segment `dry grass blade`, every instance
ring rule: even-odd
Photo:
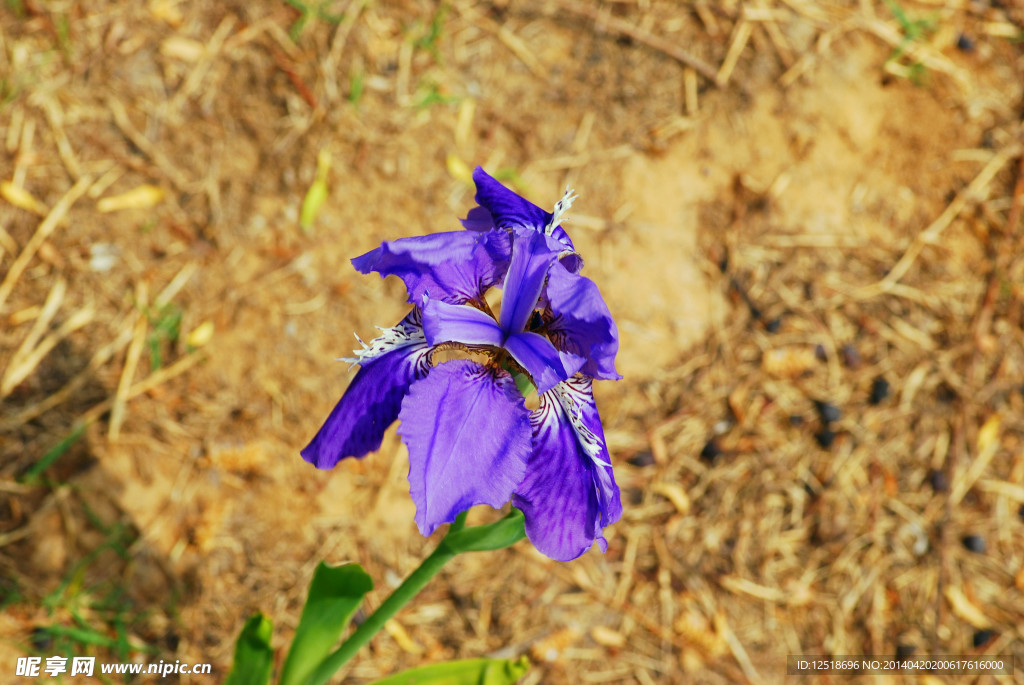
[[[38,226],[31,238],[14,261],[0,285],[0,311],[3,311],[4,305],[15,285],[43,243],[47,240],[67,214],[76,201],[86,192],[92,181],[91,177],[83,176],[71,187],[57,203],[46,217]]]
[[[721,81],[719,74],[710,64],[690,54],[672,42],[654,35],[619,18],[603,14],[593,6],[568,0],[558,0],[557,5],[571,13],[589,18],[603,28],[615,33],[622,34],[663,53],[685,66],[691,67],[706,78],[717,87],[721,88],[725,86],[725,82]]]
[[[75,312],[52,333],[41,340],[37,346],[25,352],[24,356],[12,361],[5,371],[3,379],[0,383],[0,398],[6,397],[20,383],[29,376],[56,345],[75,331],[92,322],[97,312],[92,306],[88,306]]]
[[[146,343],[146,336],[149,325],[147,313],[148,303],[148,289],[144,280],[137,284],[135,295],[135,305],[138,311],[133,330],[133,337],[128,349],[112,407],[108,429],[108,438],[111,442],[115,442],[119,439],[121,426],[125,416],[127,399],[137,367],[141,355]]]
[[[888,292],[909,270],[926,245],[935,243],[942,233],[960,214],[970,201],[976,201],[998,172],[1011,160],[1021,153],[1021,145],[1013,144],[1004,147],[996,153],[965,189],[959,192],[938,218],[916,236],[912,244],[882,280],[858,290],[852,295],[857,299],[869,299]]]

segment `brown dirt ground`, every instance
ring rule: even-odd
[[[473,204],[464,169],[482,163],[541,205],[551,206],[567,183],[580,193],[568,226],[620,324],[622,380],[596,389],[627,511],[608,532],[609,550],[559,565],[521,543],[512,550],[458,559],[336,681],[359,684],[412,665],[457,657],[530,654],[535,665],[523,683],[776,682],[784,679],[786,654],[1014,654],[1018,673],[993,680],[1024,683],[1024,235],[1021,226],[1022,12],[1007,2],[902,2],[913,40],[885,2],[572,0],[333,2],[302,27],[295,7],[273,1],[217,3],[7,0],[0,19],[0,332],[0,672],[12,674],[16,655],[58,651],[51,628],[72,626],[132,645],[131,658],[211,662],[216,676],[181,677],[182,684],[222,679],[242,620],[259,609],[275,619],[275,645],[286,646],[316,562],[359,561],[377,581],[371,608],[434,546],[413,527],[404,451],[392,430],[379,454],[319,473],[297,457],[352,376],[338,356],[403,313],[401,285],[356,274],[347,261],[385,239],[451,229]],[[330,153],[329,195],[310,230],[299,228],[300,207],[322,152]],[[80,424],[85,432],[33,481],[25,476]],[[832,402],[843,414],[826,436],[814,401]],[[869,403],[873,380],[889,382],[889,397]],[[74,648],[117,661],[117,647]],[[986,544],[979,554],[962,542],[973,534]]]

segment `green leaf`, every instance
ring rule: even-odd
[[[34,485],[39,481],[40,475],[71,448],[83,434],[87,426],[84,422],[75,426],[71,433],[62,440],[45,454],[19,478],[19,482],[29,485]]]
[[[299,685],[305,682],[322,662],[336,643],[365,595],[374,588],[372,579],[357,563],[333,567],[321,563],[315,571],[296,632],[282,671],[280,685]]]
[[[445,662],[411,669],[375,682],[373,685],[512,685],[525,675],[529,667],[529,660],[524,656],[517,660],[473,659]]]
[[[270,644],[272,633],[272,625],[269,619],[258,613],[248,620],[242,630],[236,643],[232,667],[225,681],[225,685],[266,685],[270,679],[273,663],[273,651]]]
[[[513,508],[510,514],[500,520],[490,524],[465,528],[448,533],[441,544],[446,546],[454,553],[481,551],[487,551],[506,548],[525,538],[524,519],[522,512],[517,509]]]

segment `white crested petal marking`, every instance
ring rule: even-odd
[[[591,401],[591,380],[584,377],[575,377],[562,382],[547,392],[541,395],[539,408],[530,414],[531,427],[538,431],[553,428],[560,420],[563,415],[567,418],[581,447],[594,463],[611,468],[611,464],[599,457],[604,450],[603,441],[585,425],[582,416],[582,407]]]
[[[420,310],[416,307],[397,326],[390,328],[377,328],[383,333],[368,343],[364,342],[358,335],[355,336],[362,348],[353,351],[354,357],[344,357],[339,360],[355,364],[364,364],[392,351],[403,348],[416,345],[426,345],[426,340],[423,328]]]
[[[544,229],[545,235],[551,235],[556,227],[560,225],[564,216],[578,196],[574,192],[572,188],[567,187],[563,196],[556,204],[553,211],[551,219],[548,224]]]

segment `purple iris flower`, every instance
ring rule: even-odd
[[[621,504],[591,388],[591,379],[619,379],[613,365],[619,339],[614,322],[594,283],[577,272],[583,266],[567,234],[558,224],[573,198],[568,192],[550,214],[510,191],[478,168],[474,174],[478,205],[463,222],[467,230],[394,240],[352,261],[359,271],[398,276],[405,283],[413,309],[399,324],[359,350],[353,359],[361,368],[313,441],[302,452],[302,457],[319,468],[332,468],[341,458],[363,456],[379,448],[386,428],[398,418],[400,434],[409,449],[409,480],[419,529],[425,536],[476,504],[501,507],[510,500],[524,512],[527,536],[542,553],[558,561],[576,558],[596,542],[606,550],[602,529],[621,517]],[[539,408],[530,412],[521,393],[526,380],[538,390]],[[502,288],[501,308],[495,317],[483,296],[492,287]],[[434,363],[437,350],[461,350],[466,358]]]

